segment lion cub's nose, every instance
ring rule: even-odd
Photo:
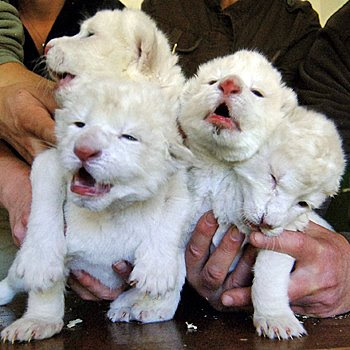
[[[224,95],[228,95],[240,93],[241,92],[241,88],[231,79],[227,79],[219,84],[219,87],[222,92],[223,90]]]
[[[96,158],[97,157],[101,154],[101,150],[96,149],[92,147],[84,146],[74,147],[74,152],[78,158],[82,161],[86,161],[92,158]]]

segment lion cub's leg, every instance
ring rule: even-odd
[[[254,268],[254,279],[252,289],[252,298],[254,309],[254,314],[253,321],[259,335],[265,335],[272,339],[276,338],[289,339],[287,338],[299,337],[306,333],[305,329],[295,316],[289,305],[288,288],[290,273],[294,263],[294,258],[288,255],[266,250],[261,250],[258,255]]]
[[[48,338],[61,331],[63,326],[64,304],[64,282],[58,282],[51,288],[42,292],[34,291],[29,292],[28,306],[27,310],[23,316],[4,329],[1,333],[1,337],[4,341],[8,341],[12,342],[17,341],[29,341],[33,339],[43,339]]]

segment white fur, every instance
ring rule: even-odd
[[[126,8],[122,10],[106,10],[100,11],[82,23],[80,31],[77,35],[70,37],[65,36],[51,40],[46,46],[50,48],[47,54],[46,60],[48,68],[55,75],[68,73],[73,76],[79,76],[85,73],[94,78],[105,76],[136,81],[148,80],[158,84],[173,101],[175,103],[183,86],[184,78],[180,68],[177,64],[178,58],[171,51],[166,37],[157,27],[154,21],[142,11]],[[60,89],[69,88],[69,84],[65,85],[63,80]]]
[[[242,212],[242,222],[257,227],[268,236],[277,236],[285,229],[303,231],[310,220],[315,221],[330,229],[328,224],[314,213],[313,209],[318,208],[328,196],[336,195],[344,168],[345,162],[340,139],[334,124],[322,115],[298,106],[283,122],[256,155],[236,168],[243,193]],[[289,306],[288,293],[289,274],[294,264],[294,259],[289,256],[271,251],[260,251],[254,267],[255,274],[252,291],[252,297],[254,308],[254,323],[259,334],[264,334],[271,338],[277,337],[284,339],[301,335],[307,333],[293,314]]]
[[[6,304],[18,290],[29,290],[28,308],[24,316],[2,331],[2,339],[25,341],[50,337],[61,330],[64,311],[63,286],[69,269],[83,269],[111,288],[119,287],[122,282],[110,267],[116,260],[125,259],[135,265],[129,280],[136,285],[112,303],[108,315],[112,321],[123,321],[136,320],[143,322],[163,321],[172,318],[176,310],[185,276],[184,251],[186,240],[183,232],[189,209],[189,197],[186,185],[186,173],[181,159],[190,155],[178,133],[175,118],[161,89],[152,83],[116,82],[105,78],[86,86],[76,83],[75,93],[67,95],[62,107],[56,113],[57,148],[45,151],[35,159],[32,172],[33,204],[26,238],[10,270],[7,278],[0,283],[0,300]],[[64,201],[66,229],[64,234],[63,205]]]
[[[295,107],[297,103],[295,95],[289,88],[283,86],[280,73],[271,67],[270,63],[261,55],[256,52],[250,52],[243,50],[232,55],[215,59],[199,67],[197,74],[187,82],[181,99],[182,111],[179,122],[187,135],[187,144],[201,157],[210,157],[212,161],[232,162],[245,160],[253,155],[281,121],[287,111]],[[229,111],[231,121],[237,126],[232,130],[219,128],[208,122],[208,117],[217,113],[217,108],[224,103]],[[240,89],[240,93],[225,94],[220,88],[221,84],[232,82]],[[257,97],[254,93],[261,92],[265,98]],[[268,74],[268,83],[265,78]]]
[[[195,220],[207,210],[212,209],[219,222],[219,228],[213,239],[213,245],[217,246],[229,226],[233,224],[248,235],[252,226],[270,236],[280,234],[284,229],[303,230],[310,219],[321,221],[312,210],[320,206],[325,199],[337,192],[344,169],[344,157],[339,136],[333,123],[322,115],[298,106],[294,93],[283,85],[278,72],[258,53],[243,50],[232,55],[214,60],[200,67],[197,76],[188,81],[182,100],[181,126],[187,136],[186,142],[197,158],[196,163],[191,170],[190,188],[193,193],[196,213]],[[258,334],[286,339],[304,334],[305,330],[289,308],[288,291],[289,274],[294,264],[293,257],[270,251],[260,251],[254,268],[255,274],[252,291],[254,310],[254,321]],[[261,93],[258,97],[252,93],[256,88]],[[224,107],[216,108],[223,103],[227,104],[226,113]],[[225,118],[215,117],[221,113]],[[231,267],[237,263],[238,256]]]
[[[206,210],[214,209],[221,226],[228,225],[239,220],[242,211],[240,206],[242,193],[239,187],[235,167],[242,162],[250,158],[268,138],[282,121],[288,111],[292,110],[297,104],[295,95],[290,89],[283,86],[280,75],[263,56],[255,52],[243,50],[232,55],[215,59],[199,67],[197,74],[186,83],[181,99],[181,112],[179,118],[179,122],[186,136],[185,142],[196,156],[195,164],[190,171],[190,191],[194,193],[195,223]],[[217,108],[224,103],[229,113],[226,119],[239,124],[239,128],[221,128],[211,123],[208,117],[221,113]],[[239,88],[241,92],[227,94],[219,87],[227,82],[232,82]],[[264,94],[264,98],[255,95],[252,91],[259,91]],[[269,84],[265,82],[268,75]]]

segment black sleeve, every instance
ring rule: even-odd
[[[85,3],[86,9],[89,15],[92,16],[99,10],[108,9],[112,9],[110,10],[117,9],[123,9],[125,6],[120,1],[116,0],[101,0],[103,1],[98,1],[96,5],[96,1],[86,1]]]
[[[287,25],[287,26],[290,33],[289,36],[280,22],[278,27],[275,26],[276,30],[274,36],[280,44],[281,48],[280,56],[275,61],[276,66],[282,74],[283,78],[287,85],[293,88],[297,88],[297,83],[299,79],[299,68],[301,64],[305,59],[313,44],[321,27],[318,16],[316,12],[308,1],[287,1],[287,13],[283,19]],[[289,37],[293,39],[287,41],[288,45],[284,45],[283,42],[284,38],[289,38]]]
[[[300,70],[300,86],[298,90],[299,98],[301,103],[326,114],[329,117],[334,120],[343,139],[345,149],[347,154],[350,152],[350,25],[350,2],[347,2],[342,8],[329,19],[326,25],[320,32],[305,61]]]

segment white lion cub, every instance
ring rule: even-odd
[[[185,239],[183,233],[189,207],[189,197],[186,185],[186,171],[181,159],[191,154],[182,144],[182,140],[178,133],[175,118],[168,109],[168,102],[160,88],[151,83],[115,82],[109,79],[102,79],[84,87],[78,85],[75,93],[68,95],[56,115],[57,148],[43,152],[35,159],[32,172],[33,200],[27,235],[6,279],[0,283],[0,304],[8,303],[19,289],[29,291],[28,309],[22,317],[2,331],[1,335],[4,340],[19,341],[48,338],[62,329],[64,310],[64,285],[69,268],[83,269],[111,288],[115,288],[123,282],[112,272],[111,263],[123,258],[135,264],[129,280],[135,287],[125,292],[112,303],[107,316],[113,321],[130,321],[152,322],[168,320],[173,317],[179,301],[180,293],[185,277],[184,253]]]
[[[215,59],[199,67],[197,74],[186,83],[181,99],[181,112],[179,118],[179,122],[186,136],[185,141],[196,157],[195,165],[190,171],[190,189],[194,196],[195,217],[193,223],[206,211],[213,208],[216,213],[222,227],[236,221],[237,210],[233,209],[239,195],[236,191],[237,177],[234,167],[238,164],[254,155],[281,122],[288,111],[293,109],[297,104],[295,94],[288,88],[283,86],[280,75],[263,56],[255,52],[243,50],[225,57]],[[268,76],[268,85],[266,82]]]
[[[197,158],[190,172],[190,189],[194,197],[195,209],[195,221],[206,211],[212,208],[220,226],[212,241],[215,247],[231,224],[235,225],[248,236],[251,228],[259,229],[267,235],[279,235],[285,228],[303,231],[310,218],[328,226],[311,210],[321,205],[325,198],[337,192],[344,167],[344,157],[339,136],[333,124],[322,115],[298,107],[296,97],[292,90],[284,86],[280,75],[264,57],[257,53],[243,50],[229,56],[213,60],[200,67],[197,75],[186,84],[182,100],[182,110],[179,120],[186,137],[186,142]],[[290,310],[287,292],[289,277],[294,261],[290,256],[268,251],[260,251],[255,266],[255,275],[252,292],[254,311],[254,323],[259,334],[286,339],[304,334],[305,330]]]
[[[332,229],[327,223],[313,212],[314,208],[319,208],[326,198],[337,193],[342,175],[344,171],[345,163],[340,137],[333,123],[321,114],[307,110],[302,107],[296,107],[279,126],[268,140],[252,158],[236,166],[236,171],[241,194],[241,203],[234,205],[239,207],[239,217],[235,224],[244,232],[248,233],[251,228],[257,229],[269,236],[277,236],[285,229],[297,231],[303,231],[310,220],[328,228]],[[254,268],[254,278],[252,290],[252,298],[254,309],[254,324],[259,335],[265,335],[271,338],[278,338],[287,339],[307,333],[304,328],[294,315],[289,305],[288,292],[289,275],[294,263],[294,259],[288,255],[266,250],[260,250]]]
[[[146,14],[141,11],[126,8],[122,10],[104,10],[97,13],[92,17],[84,21],[81,25],[80,31],[76,36],[56,38],[47,43],[46,54],[46,62],[49,70],[53,76],[61,79],[60,83],[61,87],[68,87],[72,79],[85,73],[92,77],[104,76],[136,81],[148,80],[158,84],[172,100],[176,102],[185,80],[180,67],[177,63],[178,59],[171,51],[166,37],[157,27],[154,21]]]

